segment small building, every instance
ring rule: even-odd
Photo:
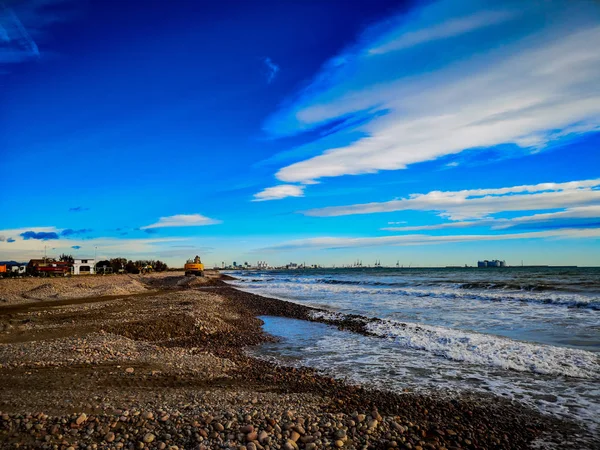
[[[26,270],[27,266],[25,265],[15,265],[11,266],[11,271],[13,274],[17,274],[22,275],[26,273]]]
[[[73,275],[87,275],[94,274],[95,259],[75,259],[72,266]]]

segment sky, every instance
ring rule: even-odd
[[[290,262],[340,266],[360,259],[365,264],[428,266],[475,265],[479,259],[501,259],[512,265],[529,264],[600,266],[600,3],[590,0],[472,1],[468,0],[347,2],[341,0],[239,1],[203,2],[152,0],[145,2],[110,2],[90,0],[0,0],[0,260],[18,260],[69,253],[75,257],[161,259],[176,268],[198,253],[208,265],[264,261],[276,266]]]

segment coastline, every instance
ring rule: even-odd
[[[38,295],[14,293],[0,308],[0,372],[5,388],[0,396],[0,443],[3,447],[38,448],[247,448],[372,448],[527,448],[537,441],[544,447],[554,441],[563,448],[585,448],[578,438],[587,432],[574,424],[546,416],[501,398],[480,396],[448,398],[410,393],[398,394],[347,384],[307,368],[288,368],[247,356],[243,348],[274,339],[262,331],[259,316],[276,316],[323,322],[353,332],[366,333],[363,319],[326,320],[310,316],[318,309],[240,291],[224,283],[222,274],[211,274],[207,279],[190,279],[174,273],[145,276],[111,276],[89,279],[47,280],[32,287]],[[116,282],[128,284],[133,292],[113,293]],[[0,297],[6,297],[5,284],[0,284]],[[58,285],[67,287],[57,295]],[[17,280],[27,287],[27,280]]]

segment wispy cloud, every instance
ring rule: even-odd
[[[153,255],[157,255],[162,250],[178,243],[182,244],[190,242],[189,238],[168,237],[158,238],[129,239],[106,237],[100,237],[90,240],[74,237],[60,239],[52,239],[52,248],[47,249],[53,251],[56,257],[60,252],[68,252],[72,250],[79,250],[96,247],[98,248],[98,256],[104,258],[120,256],[134,258],[146,258]],[[39,229],[52,230],[52,227],[29,228],[29,230],[34,230],[38,239],[32,238],[26,239],[19,234],[26,233],[28,229],[12,230],[0,230],[0,234],[6,236],[11,234],[19,237],[12,243],[0,242],[0,252],[8,259],[24,260],[30,258],[39,257],[47,241],[43,239],[44,234],[55,234],[59,237],[60,231],[43,231]]]
[[[264,251],[278,251],[300,249],[332,249],[389,246],[402,246],[453,243],[529,239],[575,239],[596,238],[600,237],[600,227],[591,229],[563,229],[559,230],[504,234],[453,235],[433,236],[435,235],[413,234],[378,237],[359,237],[355,238],[337,237],[319,237],[289,241],[262,249]]]
[[[511,218],[488,218],[476,220],[451,222],[431,225],[408,226],[398,227],[385,227],[381,230],[394,232],[411,231],[440,230],[488,226],[495,230],[504,229],[522,226],[533,227],[538,227],[575,228],[592,226],[596,227],[600,226],[600,206],[596,205],[589,206],[569,208],[562,211],[536,214]]]
[[[280,67],[271,60],[272,59],[268,57],[263,60],[267,68],[268,72],[267,79],[267,83],[271,83],[274,79],[280,69]]]
[[[328,138],[329,146],[319,154],[281,168],[275,176],[285,183],[304,183],[327,177],[373,173],[378,171],[403,169],[412,164],[428,161],[467,150],[484,149],[506,144],[523,152],[538,151],[569,136],[600,130],[600,92],[596,78],[600,72],[600,54],[595,43],[600,41],[600,27],[595,19],[600,9],[594,1],[535,2],[522,9],[522,2],[506,2],[503,10],[499,11],[495,2],[444,0],[427,4],[415,14],[418,20],[405,20],[399,17],[366,32],[357,45],[346,50],[328,62],[309,86],[267,121],[264,129],[274,137],[295,135],[345,119],[365,116],[370,119],[353,128],[341,130]],[[569,18],[563,21],[544,21],[547,16]]]
[[[157,228],[174,227],[185,227],[204,226],[218,224],[222,223],[222,221],[209,218],[200,214],[192,214],[188,215],[176,215],[165,217],[161,217],[158,222],[146,226],[140,227],[141,230],[145,230]]]
[[[76,206],[78,207],[73,207],[69,208],[69,211],[72,212],[81,212],[89,210],[89,208],[81,206]]]
[[[304,190],[305,186],[291,185],[280,185],[276,186],[267,188],[260,192],[255,194],[253,201],[260,201],[277,200],[289,197],[300,197],[304,196]]]
[[[76,230],[72,229],[65,229],[61,231],[60,235],[64,237],[79,235],[85,234],[90,232],[94,230],[90,229],[80,229]]]
[[[45,32],[50,25],[70,20],[75,17],[82,3],[74,0],[33,0],[11,1],[0,1],[0,65],[6,65],[39,59],[43,53],[39,50],[38,41],[44,37]],[[1,74],[7,71],[0,71]],[[59,6],[61,8],[53,8]]]
[[[306,211],[305,215],[322,217],[377,213],[407,210],[430,211],[437,212],[440,216],[454,220],[460,220],[486,217],[493,213],[512,211],[535,211],[570,208],[585,206],[592,206],[600,204],[600,179],[558,183],[545,183],[488,189],[476,189],[456,191],[434,191],[424,194],[412,194],[407,198],[398,199],[385,202],[377,202],[344,206],[328,207]]]
[[[403,33],[400,33],[398,37],[394,37],[394,33],[385,36],[384,41],[380,46],[376,44],[368,50],[368,54],[379,55],[394,51],[402,50],[433,41],[442,40],[457,36],[490,26],[495,24],[504,22],[514,17],[519,13],[516,11],[481,11],[467,16],[451,19],[437,25],[432,25],[429,23],[424,23],[422,28]]]

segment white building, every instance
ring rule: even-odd
[[[74,275],[83,275],[94,274],[95,259],[75,259],[73,263],[72,269]]]
[[[11,269],[12,273],[23,274],[25,274],[27,266],[25,265],[13,265],[15,266],[11,266]]]

